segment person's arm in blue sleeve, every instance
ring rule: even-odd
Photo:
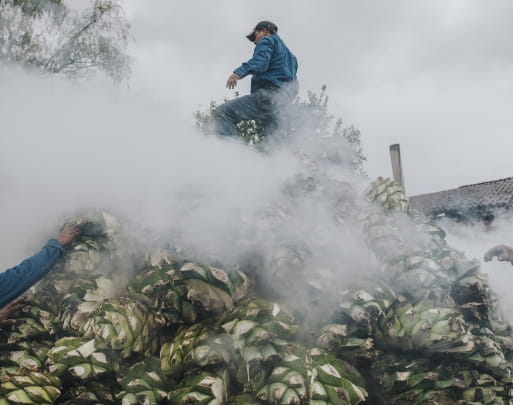
[[[79,226],[70,224],[63,227],[56,239],[50,239],[42,249],[33,256],[25,260],[19,265],[0,273],[0,309],[18,297],[47,274],[56,262],[62,255],[64,251],[64,245],[68,244],[72,241],[80,234]]]
[[[17,266],[9,269],[0,274],[0,308],[4,306],[25,292],[29,288],[46,275],[63,253],[64,249],[59,241],[55,239],[50,239],[40,251],[31,257],[25,260]]]
[[[270,37],[264,37],[259,41],[255,47],[254,53],[252,58],[248,61],[242,64],[241,66],[234,70],[234,73],[238,75],[242,78],[250,74],[261,73],[267,71],[272,54],[274,43]]]

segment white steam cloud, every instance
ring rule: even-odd
[[[178,233],[185,244],[193,246],[200,252],[234,264],[244,248],[257,249],[264,255],[283,243],[301,244],[314,253],[308,263],[312,270],[324,266],[341,269],[341,278],[369,269],[367,249],[351,225],[337,226],[334,221],[336,210],[344,210],[344,199],[350,200],[360,191],[357,183],[318,184],[321,194],[313,193],[308,198],[296,197],[293,215],[274,228],[272,222],[259,222],[260,213],[269,203],[285,205],[284,188],[307,169],[296,151],[315,157],[320,156],[318,145],[310,151],[303,148],[315,146],[307,142],[277,149],[267,154],[257,152],[237,141],[204,136],[195,130],[192,115],[184,116],[181,109],[155,103],[137,94],[130,93],[99,80],[78,84],[10,67],[3,67],[0,74],[2,123],[2,145],[0,151],[0,185],[3,190],[0,205],[3,241],[0,248],[0,264],[5,270],[36,251],[47,238],[54,236],[60,223],[80,210],[89,208],[105,210],[127,217],[159,235]],[[334,169],[327,166],[317,170]]]
[[[299,136],[296,143],[264,155],[234,140],[203,136],[195,130],[192,115],[186,117],[179,105],[162,104],[99,80],[79,84],[12,67],[0,67],[0,103],[2,135],[0,149],[0,217],[2,240],[0,247],[0,267],[5,269],[13,266],[39,249],[46,239],[55,235],[61,222],[85,208],[105,210],[129,218],[149,230],[154,242],[159,243],[172,234],[179,234],[183,243],[196,249],[199,254],[215,258],[230,265],[252,250],[265,259],[255,265],[266,265],[279,258],[279,246],[294,246],[299,257],[306,258],[303,270],[322,273],[323,268],[335,269],[342,287],[357,275],[371,274],[376,266],[348,212],[357,212],[358,196],[365,185],[335,163],[317,159],[317,170],[330,175],[319,177],[315,192],[295,194],[299,183],[308,188],[310,167],[300,158],[301,152],[316,159],[325,152],[307,136]],[[448,244],[466,252],[466,256],[481,258],[487,249],[497,244],[513,244],[511,236],[512,220],[498,219],[491,230],[446,222],[441,225],[448,231]],[[513,272],[509,264],[493,262],[481,265],[483,272],[489,273],[492,289],[497,293],[509,319],[513,319],[510,286],[513,282]],[[263,219],[261,214],[270,204],[283,210],[285,219],[277,222]],[[298,184],[297,174],[305,175]],[[343,149],[342,157],[349,158]]]

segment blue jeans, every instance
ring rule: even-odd
[[[276,131],[286,128],[286,115],[285,110],[291,100],[289,95],[279,89],[274,90],[263,88],[251,94],[239,97],[229,101],[217,107],[214,113],[214,118],[216,130],[218,134],[226,136],[237,136],[238,134],[236,125],[240,122],[246,120],[260,120],[264,128],[265,135],[270,135]]]

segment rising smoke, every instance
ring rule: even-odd
[[[199,134],[194,128],[193,118],[184,114],[180,107],[158,104],[140,95],[127,92],[99,80],[80,84],[4,66],[0,74],[2,123],[2,138],[0,164],[2,243],[0,247],[0,266],[5,270],[36,251],[50,237],[54,236],[63,221],[85,209],[106,210],[138,224],[135,237],[151,248],[174,243],[186,248],[203,260],[230,266],[242,265],[262,282],[277,275],[283,280],[295,280],[300,273],[324,274],[325,269],[334,270],[342,288],[356,275],[372,275],[376,266],[364,243],[354,217],[361,203],[360,196],[368,181],[357,177],[336,161],[324,159],[323,143],[315,142],[308,131],[300,132],[293,145],[277,146],[271,153],[261,153],[235,141]],[[498,218],[489,231],[480,227],[443,222],[450,244],[466,253],[467,257],[480,259],[487,249],[498,244],[511,244],[511,220]],[[507,309],[513,304],[509,290],[513,277],[509,263],[483,263],[482,270],[490,275],[491,288],[498,294],[509,319],[513,316]],[[409,224],[403,224],[404,232],[414,234]],[[305,291],[293,291],[293,296],[304,296]]]
[[[168,242],[172,235],[180,244],[204,259],[234,266],[258,251],[259,261],[255,271],[261,272],[280,261],[280,249],[297,250],[298,263],[280,276],[293,278],[297,270],[313,272],[326,268],[335,269],[343,281],[371,269],[369,255],[351,218],[364,183],[338,162],[322,161],[323,151],[306,136],[299,136],[293,146],[276,147],[271,153],[261,153],[233,140],[205,136],[195,131],[192,115],[184,116],[178,106],[156,104],[140,95],[127,92],[99,80],[77,84],[4,66],[2,70],[2,124],[3,134],[0,164],[0,180],[3,191],[1,202],[3,243],[0,249],[1,265],[5,269],[16,264],[56,233],[61,222],[85,209],[105,210],[139,224],[146,231],[145,238],[157,247]]]
[[[0,185],[3,191],[0,206],[3,242],[0,248],[0,265],[5,270],[36,251],[49,237],[54,236],[63,221],[85,209],[106,210],[137,225],[133,236],[149,249],[176,244],[188,250],[203,261],[228,266],[241,265],[271,293],[277,293],[274,283],[279,280],[290,289],[284,298],[293,300],[293,306],[299,309],[301,302],[309,312],[315,299],[300,281],[307,277],[344,288],[357,276],[372,276],[378,267],[363,241],[356,215],[362,204],[361,194],[369,181],[353,175],[339,160],[328,159],[321,142],[315,142],[308,131],[300,132],[293,145],[279,145],[270,153],[261,153],[238,142],[200,134],[195,130],[192,115],[186,116],[179,106],[163,105],[98,80],[82,85],[9,67],[2,67],[1,76],[2,144],[0,150]],[[490,246],[510,243],[511,220],[496,220],[491,230],[446,222],[442,225],[448,232],[448,242],[472,257],[480,258]],[[507,263],[484,263],[481,270],[489,274],[491,287],[497,294],[508,319],[513,319],[509,289],[513,275]],[[324,302],[315,302],[318,312],[331,304],[329,297],[323,297]],[[412,224],[404,223],[402,232],[414,235]],[[349,152],[341,146],[342,158]]]

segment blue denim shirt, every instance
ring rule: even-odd
[[[64,249],[59,241],[55,239],[50,239],[38,253],[31,257],[25,260],[19,265],[0,273],[0,309],[24,293],[29,288],[46,275],[63,253]]]
[[[270,83],[281,88],[287,82],[295,81],[298,67],[298,63],[296,58],[289,50],[280,37],[276,34],[266,36],[259,40],[255,47],[253,57],[233,71],[242,78],[249,74],[253,75],[251,82],[251,94]]]

